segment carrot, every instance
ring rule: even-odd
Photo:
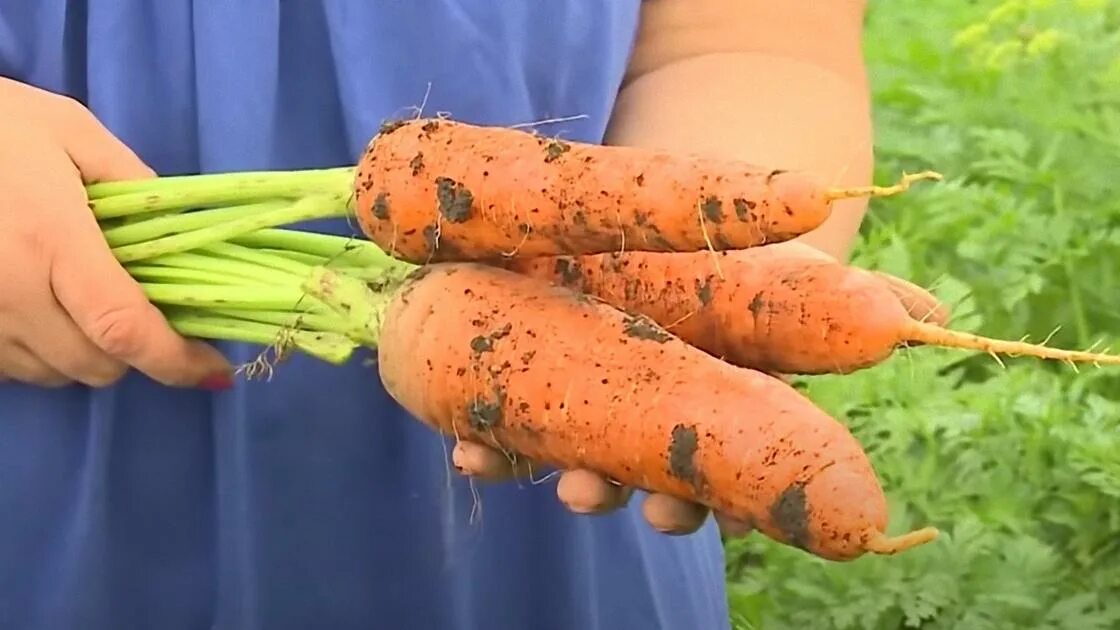
[[[479,126],[443,119],[421,119],[389,123],[372,139],[355,169],[354,210],[363,233],[393,256],[414,263],[497,259],[510,256],[577,255],[622,251],[685,251],[738,249],[786,241],[819,227],[828,217],[833,199],[886,196],[905,191],[914,180],[941,178],[931,171],[905,176],[896,186],[825,189],[807,174],[762,167],[741,161],[671,154],[642,148],[594,145],[549,138],[518,129]]]
[[[890,276],[845,265],[829,258],[788,251],[784,245],[731,252],[663,254],[636,252],[575,257],[569,256],[507,261],[506,268],[592,295],[621,309],[643,313],[689,343],[731,363],[777,374],[848,373],[874,366],[889,358],[896,348],[912,343],[1075,362],[1120,364],[1119,356],[1054,349],[1032,344],[991,339],[948,329],[922,319],[921,313],[912,312],[891,288]]]
[[[765,374],[729,365],[681,341],[644,316],[627,314],[593,298],[513,272],[476,263],[440,263],[414,271],[389,302],[381,320],[378,359],[380,377],[390,395],[419,420],[445,434],[490,445],[549,466],[595,470],[623,484],[692,501],[750,523],[771,538],[831,560],[850,560],[867,552],[892,554],[932,540],[937,532],[932,527],[893,538],[884,533],[888,519],[886,499],[868,459],[851,432],[788,385]],[[320,277],[320,294],[330,296],[338,292]]]

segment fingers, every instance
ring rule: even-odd
[[[509,454],[482,444],[458,440],[454,447],[451,456],[454,467],[462,474],[493,482],[504,481],[516,478],[527,477],[532,474],[532,462],[513,454]]]
[[[701,527],[708,516],[710,512],[707,507],[662,494],[650,494],[644,500],[642,506],[643,515],[647,521],[655,530],[668,535],[683,535],[693,533]]]
[[[777,243],[770,244],[763,248],[751,251],[752,255],[765,255],[766,253],[784,256],[794,256],[804,258],[809,260],[828,261],[836,261],[836,259],[817,246],[813,245],[802,239],[793,239],[793,240]]]
[[[118,263],[105,243],[91,216],[77,216],[59,227],[50,272],[50,287],[58,301],[86,337],[100,350],[114,359],[133,367],[159,382],[170,386],[189,387],[212,381],[232,372],[231,366],[219,352],[205,343],[185,339],[174,331],[156,307],[150,303],[140,287]]]
[[[9,340],[0,342],[0,380],[10,380],[47,387],[60,387],[69,384],[70,380],[35,356],[28,348],[19,342]]]
[[[55,301],[51,300],[50,304],[36,310],[35,330],[27,331],[27,337],[44,340],[36,348],[37,357],[53,370],[69,379],[91,387],[105,387],[117,381],[125,372],[127,367],[124,363],[109,356],[90,341]]]
[[[875,271],[874,274],[885,281],[890,289],[894,292],[913,319],[928,322],[940,326],[944,326],[948,324],[950,317],[950,309],[929,292],[910,282],[884,272]]]
[[[713,515],[722,536],[729,537],[742,537],[752,532],[753,528],[749,522],[738,520],[716,511]]]
[[[578,514],[600,514],[612,511],[625,505],[632,493],[631,489],[612,482],[603,476],[588,470],[572,470],[562,473],[557,488],[557,496],[568,509]]]
[[[530,477],[542,469],[526,458],[481,444],[467,441],[458,441],[451,452],[452,463],[461,474],[493,482]],[[612,482],[594,472],[585,470],[574,470],[561,473],[557,487],[558,498],[572,511],[583,514],[595,514],[611,511],[625,504],[632,491]]]
[[[113,359],[133,367],[164,385],[181,387],[227,385],[233,368],[219,352],[204,342],[185,339],[174,331],[158,309],[150,303],[140,287],[119,264],[105,243],[99,227],[91,215],[84,213],[69,220],[57,241],[63,245],[54,252],[50,283],[57,300],[92,344]],[[65,126],[70,134],[64,146],[86,182],[153,177],[153,171],[79,104],[67,118]]]
[[[61,118],[59,126],[63,135],[59,140],[80,172],[86,184],[108,181],[151,178],[155,176],[154,171],[141,160],[127,145],[112,134],[97,118],[78,102],[71,99],[63,99],[60,104]]]
[[[633,493],[633,489],[620,485],[593,471],[581,469],[562,472],[556,490],[558,499],[573,513],[589,515],[609,513],[626,505]],[[491,481],[503,481],[532,474],[532,461],[484,445],[467,441],[457,441],[451,455],[452,463],[461,474]],[[642,509],[644,518],[656,530],[669,535],[683,535],[697,531],[708,517],[709,511],[706,507],[661,494],[650,494],[643,501]],[[750,528],[725,518],[730,528],[745,532]]]
[[[221,354],[204,342],[185,339],[178,335],[114,256],[89,208],[82,183],[86,182],[153,177],[155,173],[77,101],[6,81],[0,85],[7,108],[3,119],[27,122],[3,127],[4,141],[0,147],[0,227],[10,239],[1,254],[2,308],[10,324],[8,336],[18,340],[24,352],[4,347],[7,375],[22,380],[57,381],[58,374],[93,386],[115,382],[129,365],[164,385],[224,387],[232,383],[232,368]]]

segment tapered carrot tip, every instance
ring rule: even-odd
[[[1103,353],[1065,350],[1034,344],[993,339],[944,328],[924,322],[910,321],[906,325],[901,336],[904,341],[917,342],[934,346],[981,351],[992,355],[1021,356],[1064,361],[1071,363],[1089,363],[1099,365],[1120,365],[1120,356]]]
[[[906,551],[934,540],[939,536],[939,530],[934,527],[927,527],[894,537],[890,537],[881,532],[876,531],[864,546],[866,551],[881,555],[891,555]]]
[[[939,173],[932,171],[923,171],[918,173],[910,174],[904,173],[898,182],[890,186],[869,186],[834,189],[829,190],[825,196],[830,200],[869,197],[884,197],[896,195],[908,190],[914,182],[925,180],[935,180],[940,181],[944,177]]]

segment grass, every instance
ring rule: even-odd
[[[888,178],[901,170],[935,169],[946,174],[946,182],[891,200],[890,212],[871,212],[855,259],[859,264],[896,273],[931,288],[954,307],[954,327],[999,337],[1045,339],[1058,346],[1120,349],[1120,197],[1113,182],[1120,160],[1120,2],[1106,0],[930,0],[918,4],[872,0],[865,42],[875,93],[878,178]],[[919,348],[857,375],[807,379],[807,394],[847,423],[868,448],[893,505],[892,530],[933,523],[945,532],[941,541],[901,556],[830,565],[758,537],[727,541],[729,594],[735,627],[746,629],[1097,629],[1120,627],[1120,378],[1115,370],[1080,369],[1028,359],[999,362],[958,352]]]

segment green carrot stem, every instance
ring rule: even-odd
[[[243,186],[247,181],[255,185],[263,185],[267,183],[285,183],[289,185],[309,180],[316,181],[335,175],[345,175],[353,178],[354,166],[311,169],[240,171],[160,176],[156,178],[137,179],[97,183],[88,185],[86,191],[89,199],[94,200],[137,193],[156,194],[169,191],[194,190],[201,188],[216,189],[232,186]]]
[[[290,345],[312,356],[333,364],[342,364],[348,360],[357,346],[345,336],[335,333],[292,330],[279,326],[225,317],[184,312],[168,313],[168,321],[175,330],[186,336],[224,341],[232,341],[276,347],[282,351]]]
[[[299,281],[311,271],[308,266],[301,276],[284,273],[271,267],[207,255],[205,247],[191,252],[164,255],[143,260],[143,266],[157,266],[206,271],[225,276],[226,280],[218,284],[247,284],[274,286],[298,286]],[[134,268],[138,263],[127,263],[126,268]]]
[[[302,307],[314,312],[315,301],[308,299],[307,293],[297,285],[277,287],[246,284],[222,286],[198,284],[140,283],[149,300],[158,305],[185,306],[200,308],[212,308],[246,310],[267,310],[296,311]]]
[[[206,313],[227,317],[283,327],[287,329],[326,332],[343,335],[355,342],[371,345],[376,345],[376,339],[371,339],[364,328],[352,324],[339,316],[333,310],[320,313],[300,313],[289,311],[244,310],[207,308]]]
[[[393,284],[413,271],[417,267],[403,265],[390,268],[377,268],[354,266],[340,266],[323,264],[336,273],[369,283],[376,289]]]
[[[183,213],[185,211],[178,209],[173,209],[131,214],[126,216],[98,220],[99,225],[103,231],[137,223],[149,221],[155,219],[167,217]]]
[[[90,185],[85,189],[90,199],[89,206],[98,220],[163,210],[195,208],[208,206],[244,204],[280,198],[297,198],[321,194],[337,195],[347,200],[352,192],[353,178],[353,167],[297,171],[272,171],[173,176],[123,182],[109,182]]]
[[[389,263],[396,263],[397,259],[390,256],[374,243],[359,236],[347,237],[286,229],[268,228],[240,235],[230,240],[237,244],[256,249],[261,248],[279,249],[316,256],[336,262],[345,260],[347,264],[358,265],[383,266]]]
[[[226,273],[196,268],[153,265],[130,265],[125,268],[131,276],[142,283],[179,284],[229,285],[243,284],[244,280]]]
[[[387,283],[376,292],[366,283],[352,277],[339,274],[328,268],[320,266],[314,268],[309,278],[305,281],[304,288],[306,292],[365,329],[371,344],[375,346],[379,339],[385,311],[395,292],[399,287],[403,278]]]
[[[331,311],[325,314],[321,313],[304,313],[291,311],[267,310],[247,310],[208,308],[206,313],[229,318],[273,325],[296,330],[314,330],[339,334],[341,320]]]
[[[291,201],[273,201],[190,212],[182,212],[131,222],[102,231],[107,243],[114,248],[150,240],[169,235],[196,230],[238,219],[280,209],[291,205]]]
[[[236,262],[240,264],[247,264],[257,268],[262,268],[286,275],[295,276],[301,279],[306,278],[313,266],[281,256],[226,242],[220,242],[201,247],[198,251],[213,255],[220,265],[232,264]]]
[[[265,254],[282,257],[311,266],[328,264],[328,259],[317,255],[302,252],[278,249],[266,248],[254,248],[254,251]],[[229,243],[240,242],[239,239],[235,239]]]
[[[143,242],[114,248],[113,252],[119,262],[130,262],[172,253],[181,252],[226,240],[264,228],[322,218],[344,216],[346,212],[345,200],[337,195],[321,195],[302,199],[282,209],[250,216],[224,223]]]

